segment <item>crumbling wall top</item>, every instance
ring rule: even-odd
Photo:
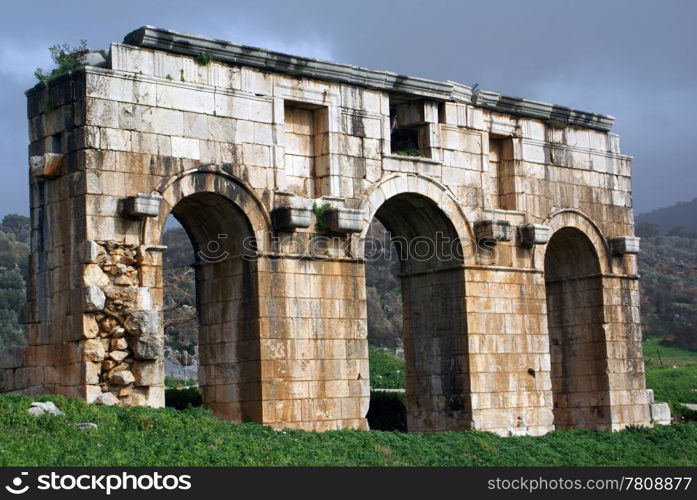
[[[199,35],[187,34],[149,26],[144,26],[126,35],[123,42],[129,45],[195,57],[206,54],[218,61],[230,64],[250,67],[302,77],[342,83],[389,92],[418,96],[436,100],[466,102],[492,111],[564,123],[572,126],[604,131],[610,131],[615,120],[612,116],[587,112],[524,98],[506,96],[490,91],[475,91],[471,87],[452,81],[443,82],[398,74],[390,71],[372,70],[356,66],[285,54],[265,49],[236,44]]]

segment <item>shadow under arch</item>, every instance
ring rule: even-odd
[[[467,429],[471,420],[467,352],[467,327],[465,305],[465,287],[462,249],[456,228],[435,201],[421,194],[409,192],[397,194],[385,200],[375,211],[375,216],[389,232],[400,262],[403,308],[403,336],[406,366],[407,430],[416,432]],[[371,260],[374,242],[366,239],[365,259]],[[390,246],[389,241],[381,247],[387,250]]]
[[[230,176],[207,170],[196,170],[173,179],[161,191],[163,198],[158,227],[152,228],[155,241],[161,241],[164,230],[164,222],[169,214],[175,217],[187,233],[194,249],[195,263],[196,306],[198,315],[199,374],[199,386],[204,406],[211,409],[220,418],[236,422],[251,421],[262,422],[261,367],[259,337],[259,313],[258,272],[256,256],[258,247],[264,245],[270,219],[259,202],[242,183]],[[160,299],[159,310],[164,306]]]
[[[544,262],[548,328],[550,341],[551,376],[554,407],[554,423],[556,429],[589,429],[610,428],[611,416],[606,342],[604,324],[604,306],[601,262],[595,246],[586,233],[575,227],[562,227],[554,232],[546,246]]]

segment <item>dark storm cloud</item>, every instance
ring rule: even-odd
[[[697,96],[697,37],[693,28],[697,8],[693,2],[588,1],[580,2],[549,1],[481,2],[354,1],[335,3],[297,0],[278,2],[185,1],[155,2],[132,1],[88,2],[3,2],[0,24],[0,97],[3,103],[0,118],[0,147],[2,151],[3,195],[0,199],[0,214],[28,211],[26,180],[26,152],[27,138],[23,90],[34,84],[33,69],[48,65],[47,46],[61,41],[75,44],[84,37],[92,47],[105,47],[139,25],[150,24],[294,53],[441,80],[451,79],[467,84],[480,83],[480,87],[616,116],[615,132],[620,133],[623,151],[634,156],[634,200],[638,212],[697,196],[697,171],[694,167]]]

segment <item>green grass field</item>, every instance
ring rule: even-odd
[[[370,379],[372,388],[387,389],[405,388],[405,368],[404,361],[393,356],[379,351],[371,346],[369,354]]]
[[[397,432],[362,431],[338,431],[319,433],[296,431],[275,431],[256,424],[231,424],[217,420],[208,411],[197,408],[180,411],[171,408],[161,409],[101,407],[57,396],[38,399],[54,401],[65,413],[64,417],[32,416],[26,412],[33,398],[3,394],[0,398],[0,465],[7,466],[143,466],[192,465],[359,466],[404,465],[444,466],[463,465],[483,466],[508,465],[548,466],[641,465],[697,465],[697,422],[689,421],[652,429],[632,428],[620,432],[598,431],[572,431],[556,432],[540,437],[501,437],[481,432],[438,433],[420,435]],[[655,389],[657,400],[670,402],[676,408],[680,402],[697,402],[697,353],[663,347],[653,340],[645,343],[648,386]],[[396,360],[383,359],[391,378],[397,375]],[[99,426],[97,430],[77,430],[75,423],[92,422]]]
[[[22,396],[6,395],[0,397],[0,465],[7,466],[152,466],[195,465],[358,466],[404,465],[412,466],[495,465],[697,465],[697,424],[691,423],[653,429],[631,429],[620,432],[590,431],[572,431],[552,433],[542,437],[502,437],[480,432],[439,433],[420,435],[395,432],[361,431],[336,431],[321,433],[297,431],[275,431],[256,424],[231,424],[220,421],[201,408],[188,410],[102,407],[60,397],[40,398],[53,401],[66,413],[62,417],[32,417],[26,412],[32,399]],[[96,430],[77,430],[75,424],[80,422],[94,422],[100,427]]]
[[[656,401],[669,403],[674,417],[681,419],[688,419],[697,421],[697,412],[686,409],[681,403],[688,403],[697,404],[697,353],[678,348],[661,346],[658,339],[650,339],[644,342],[644,353],[646,373],[646,386],[653,389]]]

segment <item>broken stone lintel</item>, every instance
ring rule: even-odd
[[[51,179],[59,176],[63,167],[64,159],[64,155],[57,153],[46,153],[42,155],[31,156],[30,160],[31,176],[42,179]]]
[[[527,248],[531,248],[535,245],[542,245],[548,243],[550,236],[550,228],[547,226],[539,224],[529,223],[530,224],[525,224],[519,227],[520,246]]]
[[[510,222],[502,220],[482,220],[474,223],[474,229],[477,241],[481,241],[484,240],[492,243],[512,241],[513,235],[513,228],[510,223]]]
[[[106,59],[102,53],[98,51],[89,51],[79,58],[78,61],[79,64],[87,66],[93,66],[104,67],[106,63]]]
[[[640,238],[632,236],[622,236],[618,237],[610,238],[609,242],[612,253],[616,255],[633,254],[638,254],[640,251]]]
[[[152,194],[138,193],[137,195],[128,197],[124,199],[123,206],[124,214],[130,217],[136,218],[155,217],[159,215],[160,204],[162,200],[161,196],[157,194]]]
[[[362,231],[364,227],[364,220],[365,214],[364,210],[347,208],[332,208],[327,211],[326,218],[330,231],[338,233],[357,233]]]

